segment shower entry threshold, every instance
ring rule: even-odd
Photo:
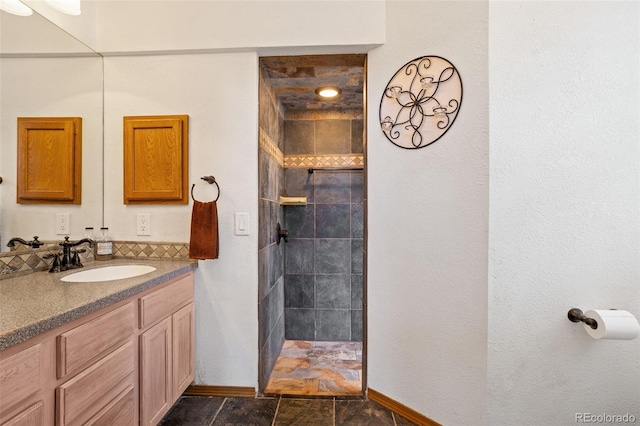
[[[272,372],[264,394],[295,395],[318,395],[323,396],[362,395],[362,342],[337,342],[286,340]]]

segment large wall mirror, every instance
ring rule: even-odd
[[[14,236],[29,240],[37,234],[44,241],[61,241],[65,235],[56,234],[56,213],[70,213],[69,234],[71,239],[82,238],[85,227],[99,228],[103,221],[103,63],[100,55],[37,13],[27,16],[18,16],[0,10],[0,178],[0,251],[7,251],[6,243]],[[17,204],[16,199],[17,159],[17,117],[82,117],[82,201],[80,205],[47,204]]]

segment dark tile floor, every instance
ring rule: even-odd
[[[243,426],[273,426],[296,425],[313,426],[369,425],[391,426],[412,425],[414,424],[372,401],[359,399],[320,398],[268,397],[259,398],[205,397],[187,396],[180,399],[159,424],[163,426],[183,425],[196,426],[232,425]]]

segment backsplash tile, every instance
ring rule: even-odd
[[[113,245],[115,258],[140,259],[171,260],[185,260],[189,258],[189,243],[161,242],[120,241],[114,241]]]
[[[60,252],[60,248],[57,242],[46,242],[42,248],[20,251],[12,251],[0,253],[0,279],[12,278],[18,274],[26,274],[50,269],[53,259],[44,259],[47,255]],[[114,241],[114,258],[168,260],[189,260],[189,243],[163,242]],[[81,262],[85,264],[95,261],[92,251],[89,249],[79,254]]]

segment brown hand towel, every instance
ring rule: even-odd
[[[206,202],[202,202],[194,200],[191,223],[191,228],[189,252],[189,257],[193,259],[217,259],[219,254],[218,219],[216,201]]]

